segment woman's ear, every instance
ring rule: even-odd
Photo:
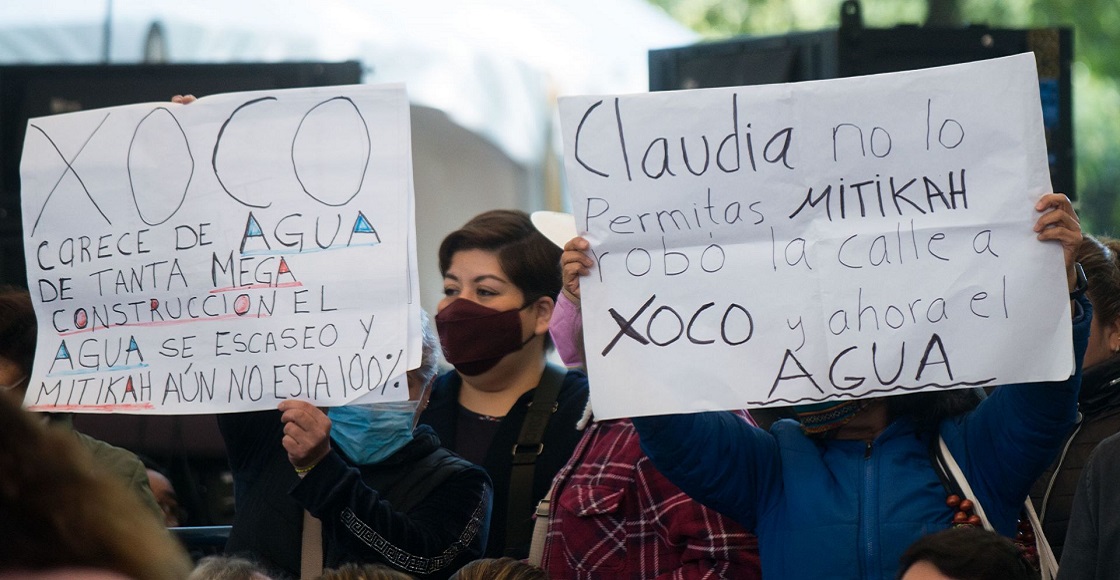
[[[537,299],[532,306],[532,310],[536,316],[536,324],[534,330],[534,335],[542,335],[547,333],[555,305],[554,299],[546,296]]]
[[[1120,317],[1119,317],[1107,326],[1107,347],[1112,354],[1120,353]]]

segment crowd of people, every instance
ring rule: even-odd
[[[1120,505],[1120,295],[1120,241],[1084,235],[1068,197],[1047,193],[1036,204],[1038,240],[1062,247],[1070,302],[1075,371],[1062,381],[838,401],[790,409],[791,416],[761,429],[747,410],[595,420],[583,350],[580,280],[596,267],[587,241],[576,237],[562,248],[548,240],[522,211],[496,210],[477,215],[444,239],[437,256],[445,293],[432,320],[424,314],[422,364],[407,373],[408,401],[321,409],[303,400],[285,400],[274,410],[222,415],[218,419],[233,476],[236,517],[223,555],[193,560],[166,527],[179,524],[177,504],[164,476],[131,453],[73,431],[64,416],[34,414],[19,408],[31,374],[37,330],[29,293],[14,289],[0,293],[0,519],[10,531],[0,543],[0,578],[272,579],[295,578],[351,579],[844,578],[1034,578],[1049,572],[1040,552],[1052,549],[1060,564],[1058,578],[1108,578],[1117,570],[1120,541],[1109,507]],[[1035,510],[1042,521],[1039,536],[1030,522]],[[547,362],[554,347],[566,366]]]

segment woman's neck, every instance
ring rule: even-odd
[[[545,367],[545,359],[543,349],[543,339],[532,341],[520,350],[505,357],[491,370],[476,376],[461,376],[462,384],[458,399],[459,403],[468,410],[480,414],[497,417],[505,416],[520,397],[525,393],[535,388],[539,383]]]

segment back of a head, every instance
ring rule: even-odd
[[[476,560],[464,566],[452,576],[450,580],[550,580],[547,572],[537,566],[509,557],[502,558],[491,558]]]
[[[0,571],[26,570],[37,571],[64,568],[85,568],[118,572],[136,580],[180,580],[190,572],[190,562],[182,548],[137,496],[110,474],[94,469],[88,452],[70,432],[45,426],[13,401],[0,397],[0,522],[11,532],[0,544]]]
[[[232,556],[206,556],[197,563],[187,580],[270,580],[268,574],[259,566],[248,559]]]
[[[1088,282],[1088,295],[1093,306],[1094,317],[1108,325],[1120,317],[1120,240],[1103,237],[1096,237],[1085,235],[1075,255],[1075,260],[1082,265]]]
[[[944,575],[957,580],[1031,580],[1038,577],[1030,565],[1022,556],[1017,546],[1007,538],[995,532],[971,526],[960,526],[951,528],[922,537],[911,545],[900,559],[898,578],[904,580],[907,572],[916,563],[925,562],[934,566]]]
[[[430,315],[421,309],[420,314],[420,323],[422,343],[421,359],[420,364],[417,368],[409,371],[409,375],[414,375],[417,382],[424,386],[439,373],[439,359],[442,355],[441,346],[437,335],[433,328]]]
[[[543,297],[549,297],[555,300],[561,288],[561,271],[559,265],[561,250],[536,229],[527,213],[516,210],[491,210],[475,216],[460,228],[445,237],[439,249],[439,265],[441,274],[445,274],[450,267],[453,255],[460,251],[477,249],[495,253],[503,270],[523,293],[527,302]]]
[[[363,564],[349,563],[336,568],[324,570],[317,580],[413,580],[412,576],[380,564]]]

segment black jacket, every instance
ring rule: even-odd
[[[523,506],[528,518],[546,494],[556,473],[567,463],[583,433],[575,428],[585,409],[589,392],[586,374],[577,370],[568,370],[556,402],[556,410],[550,419],[543,438],[543,449],[536,462],[533,477],[531,505]],[[513,449],[535,389],[521,396],[501,422],[482,467],[489,473],[494,485],[493,513],[486,553],[486,557],[500,557],[506,554],[507,539],[505,534]],[[421,422],[434,428],[444,446],[454,451],[458,448],[456,438],[459,407],[458,399],[462,382],[457,372],[449,371],[436,379],[427,409],[421,415]],[[513,557],[525,558],[528,554],[531,537],[508,539]]]
[[[1114,580],[1120,567],[1120,509],[1120,435],[1115,435],[1104,440],[1092,453],[1082,472],[1072,507],[1064,554],[1060,562],[1058,580]]]
[[[335,567],[348,562],[383,563],[423,579],[445,579],[469,561],[482,557],[488,532],[492,490],[487,474],[482,470],[442,448],[436,434],[423,424],[414,431],[414,439],[398,452],[378,464],[355,467],[335,449],[300,480],[289,463],[281,443],[282,427],[278,411],[220,415],[219,421],[234,476],[237,516],[225,551],[248,556],[268,567],[275,577],[299,577],[303,509],[322,520],[324,567]]]
[[[1074,495],[1080,474],[1094,448],[1103,440],[1120,431],[1120,360],[1109,360],[1084,371],[1079,399],[1079,411],[1081,416],[1059,456],[1032,488],[1031,499],[1042,523],[1044,531],[1056,557],[1061,558]]]

